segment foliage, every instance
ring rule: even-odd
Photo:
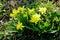
[[[5,23],[2,22],[2,23],[0,24],[1,28],[0,28],[1,31],[0,31],[0,34],[1,36],[0,36],[0,39],[4,37],[4,38],[7,38],[5,36],[8,36],[8,35],[11,36],[9,37],[11,40],[14,40],[10,38],[10,37],[12,37],[12,36],[15,37],[15,36],[18,35],[19,37],[22,37],[22,35],[27,36],[23,34],[27,32],[27,30],[30,30],[30,31],[35,32],[32,34],[32,38],[34,38],[34,35],[43,36],[43,34],[45,34],[45,33],[49,33],[50,35],[51,33],[53,34],[58,32],[60,32],[60,11],[59,11],[60,10],[59,7],[56,6],[56,3],[55,4],[52,2],[45,0],[43,2],[42,0],[24,0],[25,1],[21,0],[21,1],[18,1],[16,0],[16,1],[15,0],[14,1],[11,0],[10,2],[9,1],[5,0],[2,1],[2,0],[0,0],[0,2],[2,2],[2,4],[0,4],[0,19],[4,16],[8,15],[10,18],[8,18],[9,20],[6,22]],[[54,38],[51,37],[50,39],[52,39],[53,40]],[[18,33],[16,35],[14,33]],[[3,13],[4,10],[5,14]],[[6,5],[8,6],[6,7]],[[42,37],[41,39],[43,39]],[[3,5],[3,4],[5,4]],[[4,15],[2,16],[2,15]],[[1,25],[2,24],[2,26]],[[35,33],[37,33],[35,34]],[[15,3],[14,3],[15,2]],[[59,3],[58,3],[59,4]],[[4,27],[3,27],[4,26]],[[29,35],[30,35],[30,34]],[[13,35],[14,35],[14,36]],[[37,36],[36,36],[37,37]],[[5,40],[5,39],[4,39]],[[7,39],[6,40],[7,40]]]
[[[3,6],[4,5],[0,4],[0,20],[3,16],[2,11],[3,13]]]
[[[28,8],[28,7],[24,7],[23,5],[22,7],[19,7],[17,9],[14,8],[14,9],[12,9],[12,13],[10,13],[10,16],[11,18],[10,18],[11,19],[10,22],[7,23],[9,25],[9,28],[11,26],[11,27],[16,27],[14,29],[19,29],[17,30],[18,31],[18,30],[22,30],[23,31],[24,29],[29,29],[29,30],[38,31],[41,34],[41,33],[55,33],[55,32],[58,32],[60,30],[59,28],[60,28],[60,14],[57,11],[56,12],[54,8],[57,8],[57,7],[55,7],[55,4],[54,5],[52,5],[52,2],[47,2],[47,3],[40,3],[39,5],[36,6],[36,8]],[[17,28],[17,26],[19,27]],[[14,21],[12,22],[12,21]],[[18,25],[18,24],[20,24]],[[59,15],[58,15],[59,14]],[[9,23],[10,23],[10,24]],[[23,29],[23,30],[22,29]]]

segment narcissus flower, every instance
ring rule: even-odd
[[[17,30],[23,30],[24,26],[23,27],[22,23],[18,22],[17,26],[16,27]]]
[[[45,14],[47,9],[46,7],[43,7],[38,10],[43,14]]]
[[[17,15],[18,11],[19,10],[14,9],[13,9],[11,14],[10,12],[10,17],[15,17]]]
[[[41,21],[40,15],[38,14],[36,14],[32,16],[30,22],[37,23],[40,19]]]
[[[27,12],[25,15],[24,13],[24,17],[28,17],[28,16]]]
[[[24,10],[24,6],[22,7],[18,7],[18,11],[23,11]]]
[[[32,9],[28,9],[29,14],[32,14],[30,13],[34,12],[35,9],[33,7]]]
[[[14,9],[13,8],[12,13],[18,13],[18,10]]]
[[[15,14],[11,13],[10,12],[10,17],[15,17]]]

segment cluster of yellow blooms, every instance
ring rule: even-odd
[[[23,5],[23,7],[18,7],[17,11],[16,9],[13,9],[11,15],[10,13],[10,17],[14,17],[18,15],[16,14],[21,11],[22,13],[25,9]],[[31,16],[30,22],[36,23],[40,20],[41,20],[40,16],[41,18],[41,15],[36,13],[37,14],[32,15],[32,18]],[[32,14],[35,10],[33,7],[32,9],[28,9],[28,12],[25,14],[23,15],[26,17],[28,17],[28,13],[29,15]],[[22,23],[18,22],[17,26],[16,27],[17,30],[23,30],[24,26],[23,27]],[[47,8],[45,6],[44,8],[40,8],[40,10],[39,10],[42,14],[45,13],[46,13]]]
[[[15,18],[20,11],[22,12],[24,10],[24,6],[22,7],[18,7],[17,11],[15,8],[14,10],[13,8],[12,13],[10,13],[10,17],[11,17]],[[24,26],[22,25],[23,24],[18,22],[18,23],[16,27],[17,30],[23,30]]]
[[[24,26],[23,27],[22,23],[18,22],[17,26],[16,27],[17,30],[23,30]]]
[[[33,15],[30,21],[30,22],[37,23],[40,19],[41,21],[40,15],[38,14],[34,14],[36,15]]]
[[[47,8],[45,7],[40,8],[39,10],[42,14],[46,14],[46,12]]]
[[[14,17],[18,14],[17,13],[24,10],[24,6],[22,7],[18,7],[17,11],[15,8],[14,10],[13,8],[12,13],[10,13],[10,17]]]

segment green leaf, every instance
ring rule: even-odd
[[[45,22],[44,25],[45,26],[47,27],[51,24],[49,22]]]
[[[56,17],[55,16],[54,21],[59,21],[58,17]]]
[[[58,31],[56,30],[52,31],[49,33],[54,33]]]
[[[14,32],[18,32],[15,30],[5,30],[5,32],[10,32],[10,33]]]

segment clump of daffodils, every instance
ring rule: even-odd
[[[45,7],[41,7],[43,8],[39,8],[39,12],[43,13],[41,14],[46,14],[47,8]]]
[[[17,26],[16,27],[17,30],[23,30],[24,26],[23,27],[22,23],[18,22]]]
[[[37,23],[40,19],[41,21],[40,15],[38,14],[34,14],[31,18],[30,22]]]
[[[31,8],[26,7],[26,8],[23,5],[22,7],[19,7],[17,9],[12,9],[12,13],[10,13],[10,17],[13,17],[11,19],[14,19],[9,21],[10,21],[7,26],[10,27],[11,24],[12,30],[17,30],[17,31],[20,31],[20,32],[26,29],[28,30],[38,31],[38,33],[45,33],[48,32],[49,33],[50,32],[51,33],[52,31],[54,31],[53,29],[58,29],[59,30],[59,27],[57,28],[55,26],[56,23],[58,26],[60,26],[59,24],[59,21],[60,19],[59,19],[59,13],[58,12],[56,12],[54,10],[51,10],[52,9],[52,7],[48,7],[51,6],[49,5],[49,6],[47,5],[46,6],[42,4],[40,6],[38,5],[38,6],[33,8],[31,7]],[[52,21],[51,21],[51,16],[53,18]],[[52,23],[52,27],[50,22],[54,22]],[[43,6],[45,6],[44,8]],[[47,13],[49,13],[47,14]],[[53,15],[53,14],[55,14]],[[17,22],[17,21],[19,21]],[[10,23],[10,22],[12,22]],[[55,22],[57,22],[55,23]],[[48,28],[50,28],[48,29]],[[51,9],[50,8],[51,8]],[[57,13],[58,13],[58,14]],[[55,16],[54,16],[55,15]],[[54,16],[54,17],[53,16]],[[56,17],[56,18],[55,17]],[[9,26],[8,25],[9,25]]]

